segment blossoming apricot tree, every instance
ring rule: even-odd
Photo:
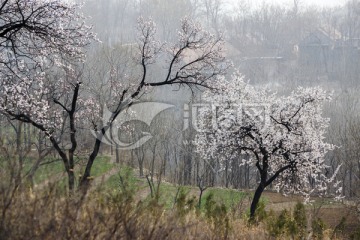
[[[239,164],[247,163],[256,166],[260,179],[253,198],[250,211],[253,219],[261,195],[265,188],[272,184],[276,189],[285,193],[297,193],[304,194],[307,198],[312,193],[322,194],[326,191],[330,183],[334,183],[335,187],[339,185],[333,181],[337,171],[330,176],[325,173],[330,169],[325,162],[325,156],[328,151],[333,149],[332,145],[325,142],[324,136],[330,120],[321,116],[324,103],[330,98],[326,92],[319,88],[299,88],[287,96],[279,96],[266,90],[253,87],[244,81],[243,76],[237,76],[230,80],[221,79],[217,83],[217,94],[209,91],[204,93],[204,99],[216,106],[212,108],[206,108],[199,116],[199,121],[202,126],[209,126],[206,131],[199,132],[195,141],[197,149],[203,159],[218,158],[222,162],[235,158],[239,159]],[[242,160],[245,155],[249,156],[248,160]],[[212,120],[211,116],[216,116]]]
[[[82,18],[76,11],[75,5],[58,0],[3,0],[0,5],[0,87],[0,112],[14,119],[31,124],[43,132],[48,138],[61,157],[69,177],[69,185],[72,190],[74,183],[74,162],[73,158],[76,147],[75,134],[75,115],[81,82],[71,74],[73,77],[52,82],[47,80],[51,69],[63,70],[69,73],[73,73],[71,64],[84,58],[83,48],[90,43],[91,39],[94,37],[89,28],[81,22]],[[59,136],[65,115],[69,118],[70,137],[72,141],[72,145],[67,154],[61,146],[61,137]],[[67,106],[61,101],[71,95],[71,104]],[[62,110],[67,111],[64,115]]]

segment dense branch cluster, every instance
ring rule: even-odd
[[[14,67],[20,67],[16,70],[26,70],[18,64],[21,62],[29,68],[29,66],[42,68],[50,60],[55,62],[62,57],[68,57],[79,58],[83,57],[83,52],[82,48],[89,43],[88,39],[92,37],[88,27],[81,23],[81,16],[75,12],[76,8],[71,4],[59,0],[55,1],[45,0],[30,1],[24,0],[5,0],[0,7],[0,34],[1,63],[14,71]],[[0,72],[4,72],[3,66]]]
[[[223,47],[225,43],[221,37],[217,37],[202,29],[200,24],[192,20],[186,18],[182,20],[181,27],[178,32],[179,40],[174,43],[168,43],[157,40],[156,31],[157,33],[156,24],[150,19],[145,19],[141,17],[138,20],[138,40],[136,44],[137,49],[134,58],[139,67],[138,74],[133,74],[133,76],[116,74],[115,68],[110,69],[110,73],[112,93],[115,97],[110,105],[116,106],[113,110],[113,114],[110,119],[110,123],[115,120],[119,113],[145,93],[149,88],[167,85],[185,85],[191,88],[198,86],[210,87],[212,81],[226,73],[231,64],[225,60]],[[151,76],[151,65],[157,64],[165,70],[165,77],[161,73],[154,80]],[[156,60],[160,56],[164,59],[168,59],[164,62]]]
[[[52,99],[58,97],[60,91],[64,93],[72,90],[77,82],[73,82],[68,79],[58,79],[53,88],[46,78],[46,74],[52,66],[65,69],[69,72],[73,72],[69,64],[70,60],[80,60],[84,58],[83,47],[89,44],[93,36],[88,27],[81,22],[82,18],[76,11],[75,5],[61,1],[39,0],[35,1],[21,0],[6,0],[1,3],[0,10],[0,86],[0,110],[19,120],[32,123],[50,134],[59,123],[60,116],[58,111],[54,111]],[[57,89],[56,93],[52,89]],[[62,87],[66,85],[67,89]]]

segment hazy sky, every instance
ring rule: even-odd
[[[309,5],[326,6],[332,7],[335,6],[342,5],[347,1],[343,0],[300,0],[300,3],[305,5]],[[280,2],[278,3],[293,5],[293,0],[268,0],[268,2]]]
[[[347,0],[300,0],[300,4],[303,6],[313,6],[328,7],[332,7],[340,5],[344,5]],[[261,4],[262,2],[271,3],[275,3],[280,4],[284,6],[293,6],[293,0],[251,0],[250,2],[253,4]],[[233,2],[235,3],[240,0],[231,0],[228,2]]]

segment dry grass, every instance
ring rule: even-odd
[[[204,213],[197,210],[194,204],[188,201],[191,197],[186,198],[180,207],[168,208],[155,198],[137,198],[139,192],[128,183],[115,190],[100,190],[91,192],[86,195],[74,194],[69,196],[54,185],[35,190],[23,186],[21,180],[16,181],[16,174],[10,174],[4,169],[0,169],[2,180],[0,184],[0,239],[112,239],[242,239],[246,240],[271,239],[267,232],[265,223],[261,223],[255,226],[248,226],[247,222],[240,215],[234,216],[229,210],[224,217],[217,218],[216,211],[210,219]],[[334,227],[340,220],[345,211],[338,208],[334,210],[323,207],[317,212],[327,224],[330,219],[337,219],[328,227]],[[298,201],[297,197],[285,199],[279,195],[271,193],[264,193],[269,200],[269,204],[280,204],[291,200]],[[349,226],[353,230],[359,226],[357,220],[348,217]],[[333,231],[330,229],[324,232],[325,237],[333,236]],[[349,235],[337,234],[336,239],[347,239]],[[226,218],[230,221],[228,225],[223,224]],[[290,239],[285,235],[283,239]]]
[[[44,192],[33,192],[29,190],[16,192],[9,207],[2,218],[1,226],[0,239],[259,239],[259,235],[266,237],[266,233],[256,228],[249,228],[240,220],[233,222],[231,230],[226,235],[203,217],[192,211],[185,216],[179,215],[176,210],[166,210],[154,200],[135,203],[131,197],[129,198],[122,193],[109,193],[104,195],[92,194],[85,197],[78,196],[64,197],[54,189]]]

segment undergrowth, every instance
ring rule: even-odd
[[[205,195],[200,210],[197,197],[190,194],[190,188],[180,187],[171,208],[164,197],[148,197],[139,199],[139,181],[134,175],[130,168],[123,168],[118,176],[117,182],[111,187],[88,192],[86,196],[79,193],[69,195],[60,188],[58,184],[49,185],[45,188],[34,190],[27,185],[23,185],[15,179],[17,175],[3,167],[0,171],[2,178],[0,185],[0,239],[161,239],[305,239],[312,235],[312,239],[321,239],[326,237],[325,226],[320,218],[316,218],[311,221],[309,227],[305,207],[299,202],[292,211],[284,210],[278,214],[272,211],[266,211],[266,202],[263,198],[260,202],[256,211],[256,225],[247,224],[248,214],[241,213],[234,214],[234,205],[229,204],[228,200],[219,201],[214,195],[215,191],[210,191]],[[344,227],[340,223],[338,229],[333,231],[341,232]],[[359,233],[355,232],[352,237],[358,239]],[[159,194],[168,194],[167,190]],[[309,235],[308,229],[312,229],[311,235]]]

